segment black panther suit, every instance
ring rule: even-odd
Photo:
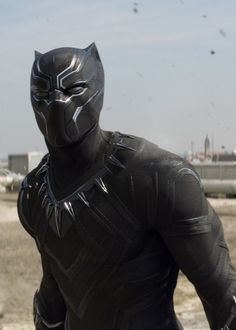
[[[103,71],[96,48],[94,44],[84,50],[65,48],[54,50],[43,55],[37,53],[32,72],[32,103],[38,124],[45,137],[49,151],[37,168],[26,176],[18,200],[18,211],[23,226],[35,240],[42,258],[43,276],[41,284],[34,298],[34,317],[36,329],[99,330],[178,330],[182,328],[174,313],[173,296],[179,270],[183,271],[194,285],[204,307],[211,330],[236,329],[236,275],[231,265],[220,221],[214,211],[205,199],[199,178],[192,166],[177,156],[161,149],[144,139],[120,133],[102,131],[97,123],[102,105],[103,89]]]

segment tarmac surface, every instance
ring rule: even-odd
[[[18,220],[16,208],[16,194],[0,194],[0,330],[33,330],[34,328],[32,321],[32,298],[35,291],[39,284],[41,275],[41,267],[39,255],[34,242],[24,230]],[[180,274],[178,284],[175,293],[175,307],[177,314],[181,321],[185,330],[205,330],[209,329],[201,303],[191,283],[186,280],[185,276]],[[225,236],[231,252],[232,263],[236,268],[236,199],[210,199],[211,203],[218,213],[222,221],[225,232]]]

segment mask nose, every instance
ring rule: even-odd
[[[67,97],[64,95],[63,91],[56,89],[51,92],[50,91],[49,98],[49,105],[50,103],[59,102],[66,102]]]

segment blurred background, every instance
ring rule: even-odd
[[[39,161],[46,150],[45,144],[36,124],[30,102],[29,91],[30,72],[34,57],[34,50],[44,53],[54,48],[70,46],[84,48],[95,41],[105,69],[105,100],[100,123],[105,130],[115,130],[144,137],[162,147],[178,154],[193,162],[202,179],[205,192],[220,215],[224,225],[234,264],[236,259],[235,243],[236,235],[235,222],[236,206],[236,143],[235,139],[236,107],[236,22],[235,18],[236,2],[232,0],[140,0],[135,2],[126,0],[39,0],[0,0],[0,192],[0,278],[0,330],[33,329],[31,313],[32,295],[39,282],[40,276],[40,262],[34,244],[21,228],[17,220],[16,207],[17,190],[22,179]],[[186,329],[208,329],[200,303],[192,287],[181,275],[176,295],[177,311]]]
[[[83,48],[95,41],[104,65],[106,78],[105,95],[105,102],[101,118],[101,125],[104,129],[128,132],[148,138],[163,147],[181,154],[191,150],[191,143],[194,143],[194,150],[199,151],[203,150],[203,142],[207,133],[215,151],[225,145],[225,152],[235,150],[234,125],[236,118],[235,76],[236,72],[236,22],[235,18],[236,2],[232,0],[143,0],[136,2],[125,0],[39,0],[0,0],[0,34],[1,40],[0,59],[0,87],[1,91],[0,106],[0,154],[3,158],[9,153],[17,153],[36,150],[45,151],[44,142],[36,125],[29,98],[29,84],[30,72],[34,57],[34,50],[46,52],[54,48],[68,46]]]

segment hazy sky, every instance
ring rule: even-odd
[[[0,116],[0,157],[9,153],[19,153],[29,150],[46,150],[43,139],[37,128],[29,97],[29,80],[32,63],[34,59],[34,49],[43,52],[59,47],[69,46],[83,48],[95,41],[104,65],[106,81],[105,88],[105,101],[101,117],[101,126],[108,130],[117,130],[145,137],[164,148],[180,153],[189,149],[192,140],[195,144],[195,149],[203,149],[203,142],[206,134],[214,138],[216,149],[224,145],[230,150],[236,149],[235,131],[236,115],[236,0],[140,0],[136,2],[125,0],[4,0],[0,0]]]

